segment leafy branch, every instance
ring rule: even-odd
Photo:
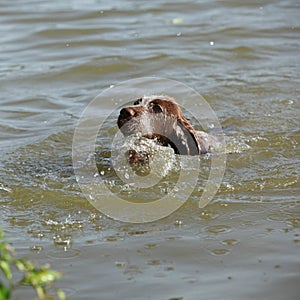
[[[65,300],[66,298],[64,293],[61,289],[56,289],[56,295],[48,292],[48,290],[53,282],[61,277],[61,273],[50,269],[50,265],[46,264],[42,266],[37,266],[30,261],[20,258],[14,258],[14,249],[5,241],[2,229],[0,228],[0,300],[8,300],[12,297],[12,292],[20,286],[27,285],[33,287],[37,294],[37,299],[41,300],[42,299],[53,300],[57,294],[58,300]],[[15,282],[12,270],[13,266],[23,275],[20,281]],[[2,279],[1,272],[4,276],[4,281]]]

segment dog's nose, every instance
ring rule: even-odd
[[[133,117],[133,115],[134,117],[136,113],[134,109],[130,107],[127,107],[123,108],[120,112],[120,117],[124,118],[125,119],[129,119]]]

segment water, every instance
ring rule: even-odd
[[[52,267],[63,271],[64,275],[59,284],[71,299],[215,299],[299,299],[300,246],[299,172],[299,4],[295,1],[212,1],[168,2],[120,1],[106,2],[93,0],[85,1],[47,2],[18,0],[1,2],[0,69],[1,108],[0,113],[0,180],[1,226],[18,253],[37,261],[51,263]],[[84,109],[92,99],[104,90],[125,80],[150,76],[164,77],[180,81],[199,92],[209,103],[216,113],[229,140],[226,173],[214,201],[203,209],[197,208],[210,165],[210,159],[201,159],[202,170],[197,187],[183,207],[168,217],[152,223],[132,224],[115,221],[99,213],[85,198],[74,177],[72,162],[72,140],[75,127]],[[108,169],[111,165],[110,150],[105,143],[98,155],[102,158],[105,176],[118,187],[118,180]],[[15,299],[34,298],[32,291],[24,287],[14,295]],[[109,124],[108,137],[116,133],[115,123],[112,117]],[[167,183],[161,182],[162,189],[153,192],[153,198],[168,188]],[[105,115],[107,106],[99,109],[99,117]],[[189,99],[176,99],[181,103],[188,103]],[[130,195],[130,191],[124,189],[123,194]]]

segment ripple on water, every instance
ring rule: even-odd
[[[212,250],[211,251],[210,253],[217,256],[226,255],[230,253],[231,251],[229,249],[221,248],[217,248]]]
[[[236,245],[240,243],[240,241],[235,239],[226,239],[222,241],[222,244],[230,246]]]
[[[58,250],[49,251],[47,252],[47,256],[54,259],[71,259],[77,257],[81,255],[81,250],[77,249],[66,249],[62,248],[61,250],[56,249]]]
[[[207,232],[215,234],[219,234],[228,233],[232,231],[232,228],[230,226],[226,225],[212,225],[214,226],[210,226],[206,228]]]

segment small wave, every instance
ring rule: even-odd
[[[133,169],[140,176],[147,175],[151,172],[153,176],[159,177],[159,178],[167,176],[170,172],[174,171],[178,171],[180,167],[178,163],[178,159],[171,147],[159,146],[155,140],[144,138],[138,135],[132,135],[126,139],[124,143],[114,158],[114,164],[117,172],[121,172],[124,173],[124,177],[128,179]],[[128,162],[132,157],[134,152],[135,155],[139,155],[139,161],[132,166]]]
[[[245,151],[247,151],[251,149],[251,146],[250,146],[243,140],[239,138],[227,137],[226,140],[226,146],[225,150],[226,154],[241,153]]]

